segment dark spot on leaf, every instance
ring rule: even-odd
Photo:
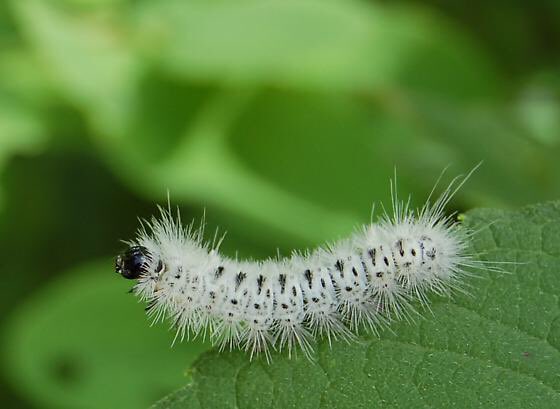
[[[75,384],[83,380],[85,373],[83,364],[77,356],[67,355],[61,355],[56,357],[52,365],[51,371],[53,378],[62,384]]]

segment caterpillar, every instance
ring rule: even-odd
[[[470,268],[487,268],[487,264],[468,252],[468,243],[473,233],[457,222],[455,213],[446,216],[445,209],[451,199],[478,166],[465,176],[456,177],[434,202],[430,202],[437,183],[421,209],[410,209],[410,198],[406,201],[399,200],[396,189],[396,177],[391,183],[392,213],[385,211],[377,222],[364,225],[348,238],[307,252],[296,252],[289,257],[255,261],[238,260],[219,254],[220,239],[210,243],[203,241],[203,227],[196,229],[193,224],[183,227],[180,216],[174,217],[170,209],[160,208],[161,216],[143,222],[134,241],[127,242],[128,248],[116,258],[116,272],[125,278],[137,280],[131,291],[147,304],[146,311],[156,322],[170,317],[177,331],[174,341],[193,335],[209,336],[210,340],[221,349],[238,347],[248,351],[251,360],[256,354],[263,353],[269,361],[271,349],[287,350],[290,357],[299,349],[308,357],[312,357],[311,339],[327,337],[329,343],[338,339],[352,340],[362,326],[375,333],[395,319],[412,319],[418,305],[429,308],[431,293],[448,295],[463,288],[462,283]]]

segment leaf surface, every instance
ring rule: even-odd
[[[203,355],[192,368],[192,380],[189,385],[156,404],[154,408],[383,408],[556,408],[560,406],[560,309],[558,303],[560,292],[560,252],[558,245],[560,234],[560,201],[525,208],[519,211],[475,210],[465,215],[464,224],[480,231],[473,240],[472,248],[483,259],[495,261],[516,261],[499,272],[481,271],[468,280],[470,295],[456,295],[453,299],[433,298],[432,313],[427,312],[415,323],[396,323],[378,337],[364,334],[358,343],[347,344],[334,342],[331,349],[326,341],[318,341],[315,365],[302,357],[290,360],[283,355],[275,355],[271,366],[260,360],[250,362],[242,352],[228,353],[209,352]]]
[[[112,261],[106,260],[77,268],[53,282],[16,310],[5,328],[6,339],[2,346],[2,367],[9,373],[11,384],[40,408],[143,408],[184,383],[183,368],[209,346],[200,342],[192,342],[171,349],[172,335],[165,324],[151,327],[137,299],[127,292],[132,283],[118,279],[111,273]]]

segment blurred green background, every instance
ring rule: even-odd
[[[172,203],[180,207],[184,219],[201,218],[205,209],[209,237],[218,226],[228,233],[222,249],[228,254],[261,258],[339,238],[370,219],[372,202],[389,199],[389,179],[397,167],[400,192],[411,193],[414,205],[421,204],[443,168],[450,165],[449,176],[463,173],[483,159],[483,165],[454,200],[452,208],[462,211],[476,206],[511,207],[560,197],[560,1],[510,2],[418,0],[403,1],[281,0],[2,0],[0,6],[0,260],[2,272],[0,330],[1,350],[0,407],[18,408],[144,408],[187,382],[189,365],[206,346],[199,342],[170,346],[173,336],[164,324],[150,328],[142,307],[126,292],[131,284],[114,275],[112,257],[124,247],[119,240],[131,238],[138,224],[137,217],[149,217],[170,193]]]

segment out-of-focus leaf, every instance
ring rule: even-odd
[[[140,8],[137,26],[139,42],[154,59],[172,72],[192,80],[211,81],[226,85],[256,85],[267,84],[325,91],[360,91],[382,87],[403,85],[419,91],[434,93],[446,97],[467,97],[493,94],[499,80],[486,55],[450,25],[423,10],[412,8],[390,8],[369,2],[320,0],[244,1],[191,1],[165,0],[155,3],[144,3]]]
[[[42,121],[37,117],[36,113],[32,111],[16,101],[0,96],[0,168],[4,165],[9,156],[17,152],[36,152],[42,145],[45,138],[45,130]]]
[[[494,106],[474,107],[426,98],[416,98],[396,92],[360,98],[346,96],[274,91],[247,93],[239,91],[202,91],[192,87],[178,90],[174,97],[185,109],[190,122],[182,124],[179,119],[175,128],[164,137],[144,126],[135,134],[145,142],[138,145],[132,137],[121,139],[114,149],[107,149],[130,184],[152,196],[165,196],[164,185],[176,199],[194,200],[244,216],[244,223],[228,222],[227,229],[244,229],[247,217],[264,226],[257,235],[272,238],[279,246],[279,232],[291,235],[304,244],[323,242],[347,234],[355,224],[367,221],[373,202],[388,198],[388,182],[396,165],[401,193],[413,195],[413,204],[420,206],[442,170],[452,164],[450,175],[456,175],[484,161],[483,167],[474,175],[465,192],[458,192],[464,207],[489,203],[502,206],[527,203],[532,198],[546,199],[560,188],[553,176],[559,170],[555,150],[534,144],[520,132],[508,110]],[[166,109],[156,115],[159,106],[166,107],[158,99],[152,104],[146,103],[146,118],[165,118]],[[154,160],[157,144],[171,137],[174,141]],[[183,99],[183,95],[199,95],[197,103],[191,106],[188,98]],[[148,151],[142,146],[154,146]]]
[[[560,186],[554,176],[560,172],[558,147],[544,147],[534,143],[521,132],[509,110],[498,106],[473,107],[420,98],[413,98],[396,92],[368,100],[355,100],[348,98],[269,92],[259,96],[232,127],[229,145],[237,158],[255,173],[307,200],[355,215],[363,223],[373,200],[388,199],[388,181],[396,167],[400,193],[412,195],[413,205],[421,205],[442,170],[452,164],[448,172],[452,176],[465,171],[483,160],[483,165],[473,176],[457,199],[463,208],[490,203],[502,206],[522,205],[534,198],[545,199],[560,195]]]
[[[548,75],[543,74],[532,80],[523,90],[518,100],[515,112],[518,116],[519,121],[526,130],[528,135],[540,143],[549,146],[556,146],[560,145],[560,74],[554,73],[548,73]]]
[[[367,99],[372,90],[388,87],[409,86],[414,90],[430,72],[410,69],[423,57],[448,74],[432,74],[424,90],[432,89],[437,78],[447,78],[441,88],[448,88],[450,78],[467,84],[468,93],[449,91],[449,96],[466,95],[476,88],[485,96],[494,76],[481,55],[468,51],[459,65],[452,43],[455,39],[468,49],[462,36],[441,34],[454,31],[434,17],[407,8],[391,9],[363,2],[311,1],[174,2],[140,3],[137,18],[130,20],[132,31],[140,35],[137,45],[161,58],[162,65],[190,82],[166,84],[155,75],[140,74],[140,64],[126,36],[105,20],[94,15],[76,15],[48,3],[28,0],[13,4],[21,27],[43,60],[51,69],[64,94],[84,111],[96,130],[95,135],[112,166],[130,185],[153,197],[162,197],[168,188],[173,197],[218,206],[261,223],[264,228],[287,234],[309,244],[345,234],[357,221],[363,221],[374,198],[387,191],[387,177],[393,164],[402,167],[397,155],[388,164],[381,161],[397,148],[394,130],[406,141],[419,132],[406,123],[404,132],[368,107]],[[268,111],[269,126],[246,128],[247,122],[237,125],[238,117],[260,112],[259,87],[266,84],[285,85],[300,90],[294,95],[304,97],[299,111],[286,106],[276,112]],[[263,141],[271,134],[288,135],[307,140],[304,159],[294,150],[278,158],[262,144],[262,152],[253,149],[252,158],[238,157],[232,132],[254,134]],[[246,164],[271,157],[272,168],[296,178],[297,161],[316,171],[302,173],[300,187],[287,189]],[[339,141],[331,146],[329,155],[313,154],[313,145],[326,138]],[[349,144],[357,157],[336,155],[336,151],[344,152]],[[426,174],[430,185],[441,168]],[[301,89],[323,92],[306,97]],[[349,180],[355,181],[353,190],[346,190]],[[357,91],[365,99],[352,100]],[[274,107],[265,99],[265,110]],[[407,148],[425,144],[411,142]],[[318,171],[329,168],[328,176]],[[430,52],[418,53],[419,48]]]
[[[125,293],[132,284],[111,274],[112,262],[108,261],[75,269],[37,294],[20,307],[4,329],[7,339],[3,346],[3,362],[14,386],[25,396],[42,408],[141,408],[176,388],[184,381],[184,370],[207,346],[198,342],[191,342],[170,347],[174,335],[161,325],[151,328],[143,310],[134,297]]]
[[[77,7],[87,9],[96,8],[103,9],[109,6],[113,6],[118,5],[125,4],[131,0],[49,0],[56,2],[69,6]]]
[[[382,81],[391,76],[400,57],[398,48],[391,54],[378,52],[372,46],[372,38],[385,34],[380,26],[382,19],[371,9],[357,2],[311,1],[274,1],[264,2],[252,1],[220,2],[191,1],[187,3],[178,1],[164,1],[145,5],[141,8],[138,29],[143,40],[153,46],[153,51],[172,70],[191,78],[215,81],[225,84],[233,83],[258,84],[267,83],[288,84],[306,88],[354,88]],[[382,47],[389,47],[394,41],[390,36]],[[371,71],[373,58],[376,60],[375,70]]]
[[[484,47],[485,43],[477,43],[457,24],[453,24],[441,15],[429,13],[427,8],[399,8],[393,25],[406,34],[401,34],[404,38],[402,47],[406,49],[405,58],[397,70],[397,84],[401,92],[415,96],[419,94],[429,98],[468,104],[494,100],[502,95],[505,89],[503,80],[498,72],[494,59]]]
[[[47,104],[53,97],[53,92],[52,85],[48,77],[44,71],[38,69],[39,62],[36,58],[34,54],[21,46],[3,49],[0,53],[0,95],[4,94],[6,99],[10,97],[12,105],[16,101],[23,101],[38,108]]]
[[[346,231],[354,222],[346,216],[339,216],[277,188],[258,176],[246,170],[225,146],[228,128],[251,97],[251,93],[239,90],[218,91],[209,95],[204,90],[199,101],[190,94],[184,101],[177,101],[176,96],[185,94],[181,89],[169,90],[170,101],[181,102],[178,107],[184,107],[192,99],[196,104],[191,122],[181,122],[181,116],[157,106],[163,98],[142,100],[143,94],[155,88],[140,88],[136,60],[122,42],[122,38],[104,20],[77,18],[49,4],[32,0],[14,3],[20,25],[40,56],[51,69],[62,92],[83,111],[94,126],[95,134],[117,172],[132,185],[143,191],[161,197],[167,187],[175,197],[201,201],[207,204],[227,204],[229,210],[243,213],[291,234],[295,234],[307,241],[317,241],[328,232]],[[164,122],[171,126],[163,136],[158,132],[147,133],[146,116],[153,118],[153,124]],[[165,140],[171,140],[172,150],[164,160],[152,161],[157,149],[165,155]],[[313,224],[316,228],[308,229],[296,222],[285,228],[295,214],[299,215],[298,220]]]
[[[15,5],[22,27],[43,60],[51,67],[63,92],[83,110],[95,129],[94,135],[116,172],[130,185],[149,196],[163,199],[168,188],[174,200],[197,201],[238,214],[241,220],[253,219],[278,245],[279,233],[308,244],[342,236],[355,224],[366,220],[372,201],[387,196],[387,180],[396,164],[404,192],[427,192],[441,170],[452,162],[464,170],[485,159],[494,182],[478,187],[478,196],[498,205],[511,200],[521,204],[539,190],[536,182],[550,184],[540,176],[554,169],[553,154],[529,145],[508,123],[509,118],[493,117],[497,110],[474,107],[457,97],[491,94],[495,81],[489,60],[444,20],[414,8],[391,8],[358,2],[254,2],[164,2],[138,4],[138,15],[129,22],[144,41],[137,42],[161,60],[161,67],[182,74],[171,80],[156,69],[140,73],[140,63],[127,36],[113,28],[111,19],[102,19],[93,14],[84,17],[36,0],[26,0]],[[510,160],[533,164],[534,173],[519,172],[515,166],[500,166]],[[286,85],[298,91],[259,90],[264,84]],[[327,40],[342,30],[324,51],[317,44]],[[536,187],[520,196],[517,185]],[[244,228],[234,220],[227,228]],[[355,25],[331,24],[352,21]],[[503,146],[510,152],[505,158]]]
[[[468,161],[484,161],[481,171],[471,182],[476,193],[472,195],[469,206],[488,204],[501,207],[525,204],[533,200],[543,200],[560,196],[560,188],[556,176],[560,171],[560,162],[556,159],[560,153],[560,146],[545,146],[535,143],[520,130],[515,117],[507,105],[498,106],[490,105],[470,107],[458,106],[439,101],[420,99],[409,99],[409,119],[415,126],[423,128],[431,141],[447,148],[448,152],[442,155],[423,149],[420,143],[415,153],[418,162],[460,160],[462,164]]]
[[[37,153],[43,148],[46,137],[44,124],[37,112],[12,98],[8,98],[4,95],[0,94],[0,170],[3,170],[9,158],[14,155],[20,153]],[[2,200],[0,191],[0,206]]]
[[[403,156],[412,148],[406,143],[414,145],[426,138],[420,131],[413,135],[409,124],[384,112],[377,104],[346,96],[318,96],[314,94],[279,92],[263,92],[257,97],[233,125],[227,146],[238,160],[243,163],[254,173],[266,178],[279,187],[313,203],[321,204],[330,209],[353,216],[355,220],[365,222],[369,216],[374,202],[382,201],[387,205],[390,198],[389,181],[395,170],[399,176],[399,190],[413,194],[413,203],[420,205],[426,196],[414,194],[425,192],[427,186],[432,186],[443,167],[431,173],[427,171],[423,180],[418,179],[412,184],[409,176],[410,164],[406,163]]]
[[[73,14],[61,10],[55,3],[35,0],[11,1],[18,24],[25,37],[31,44],[61,93],[79,108],[86,111],[88,118],[95,127],[107,137],[122,132],[127,110],[132,102],[138,66],[131,47],[126,45],[124,35],[112,19],[106,16]]]
[[[119,166],[119,171],[131,184],[153,196],[164,196],[167,187],[175,199],[197,200],[211,206],[218,206],[245,217],[249,217],[280,233],[287,234],[303,243],[316,242],[348,231],[354,224],[355,218],[343,212],[335,212],[320,204],[310,202],[278,187],[265,178],[251,171],[234,154],[228,142],[230,128],[237,118],[253,97],[253,93],[233,90],[214,92],[202,97],[202,103],[178,137],[171,150],[160,160],[150,160],[145,150],[137,145],[133,138],[123,138],[118,142],[119,149],[107,149],[108,153]],[[154,144],[158,134],[153,134]]]

